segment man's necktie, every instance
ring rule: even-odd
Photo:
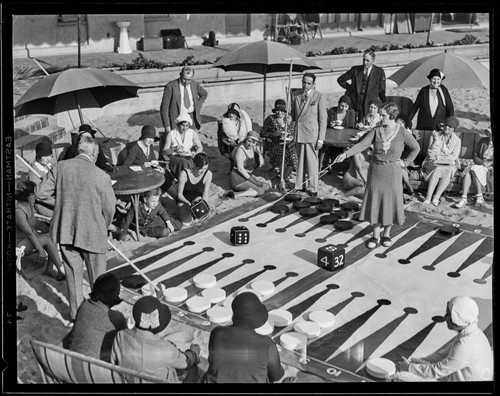
[[[183,102],[184,100],[184,105],[188,110],[191,105],[191,104],[189,96],[188,89],[186,85],[184,85],[184,95]]]

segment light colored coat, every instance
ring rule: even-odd
[[[96,166],[87,156],[81,154],[70,160],[58,162],[43,180],[36,190],[37,199],[43,200],[55,196],[55,207],[50,229],[50,235],[55,243],[66,244],[94,253],[104,253],[108,252],[107,235],[107,230],[112,221],[115,212],[116,200],[112,186],[110,176]]]
[[[325,140],[327,124],[327,110],[325,97],[319,92],[314,89],[308,97],[306,103],[302,106],[302,98],[303,90],[301,89],[294,94],[292,100],[291,115],[293,120],[296,121],[295,128],[295,139],[296,143],[310,143],[315,144],[319,140]]]

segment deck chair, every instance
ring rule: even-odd
[[[313,40],[318,32],[320,32],[319,33],[321,40],[323,39],[320,22],[320,15],[318,14],[302,14],[302,17],[305,23],[306,33],[312,32],[311,33],[311,37]]]
[[[117,145],[109,148],[112,162],[112,164],[116,166],[118,163],[118,157],[121,152],[122,152],[126,145],[124,143],[120,143]]]
[[[274,32],[274,41],[280,42],[281,41],[287,41],[290,34],[290,29],[288,21],[288,16],[285,14],[276,14],[275,17]],[[282,40],[279,39],[281,38]]]
[[[397,104],[400,109],[400,114],[402,114],[408,116],[409,113],[412,106],[413,106],[413,102],[410,98],[402,96],[386,96],[387,102],[393,102]]]
[[[88,357],[82,354],[66,350],[61,347],[36,340],[32,340],[31,344],[42,377],[43,383],[47,384],[62,383],[85,384],[112,383],[166,383],[166,381],[161,380],[147,374],[117,366],[94,358]]]
[[[287,14],[288,18],[288,24],[290,33],[294,32],[301,36],[305,41],[309,41],[309,37],[307,32],[305,23],[302,18],[301,14]]]

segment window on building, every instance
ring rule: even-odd
[[[170,14],[144,14],[144,18],[145,22],[154,21],[170,21],[171,19],[171,18]]]

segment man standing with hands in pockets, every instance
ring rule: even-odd
[[[292,96],[291,116],[293,121],[295,121],[295,138],[298,160],[298,166],[295,186],[306,192],[311,196],[317,196],[319,180],[318,154],[323,145],[326,133],[327,119],[327,114],[325,98],[321,93],[315,90],[315,84],[316,76],[311,73],[304,73],[302,80],[302,89]]]

